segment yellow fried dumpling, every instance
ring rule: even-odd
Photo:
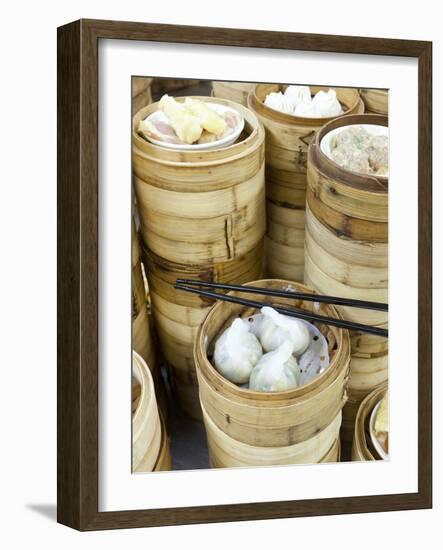
[[[227,126],[227,122],[203,101],[190,98],[186,98],[185,103],[185,108],[194,116],[198,118],[200,124],[206,131],[219,137],[223,134]]]
[[[192,115],[185,107],[183,103],[179,103],[173,98],[166,94],[160,99],[159,106],[160,110],[163,111],[180,140],[187,144],[191,144],[198,141],[203,131],[203,129],[197,117]]]

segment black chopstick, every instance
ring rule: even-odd
[[[388,304],[368,301],[351,299],[332,296],[302,293],[290,290],[278,290],[266,288],[219,283],[214,283],[185,279],[177,279],[175,284],[184,284],[190,286],[197,286],[201,287],[222,289],[226,290],[239,291],[246,293],[258,294],[270,296],[298,299],[323,303],[381,311],[388,311]]]
[[[332,318],[298,309],[288,309],[268,303],[263,303],[250,300],[246,300],[235,296],[206,291],[175,283],[174,288],[209,298],[225,301],[259,309],[265,306],[273,307],[278,312],[288,316],[305,320],[311,322],[313,321],[350,330],[354,330],[385,337],[388,337],[388,331],[389,330],[339,319]]]

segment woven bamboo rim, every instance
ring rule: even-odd
[[[280,84],[258,84],[248,97],[249,104],[259,115],[283,124],[298,126],[313,126],[318,128],[337,117],[320,117],[316,118],[295,116],[272,109],[265,105],[264,102],[266,95],[272,92],[284,91],[288,85]],[[322,90],[327,92],[329,89],[333,89],[337,94],[337,98],[344,108],[344,112],[341,116],[362,110],[362,101],[357,90],[350,88],[335,88],[316,86],[310,86],[313,95]]]
[[[334,327],[321,327],[329,339],[330,347],[330,365],[325,371],[303,386],[282,392],[258,392],[241,388],[225,379],[208,360],[206,350],[220,333],[238,316],[248,316],[254,313],[253,309],[225,302],[220,302],[211,308],[199,330],[194,349],[194,354],[200,390],[200,398],[206,410],[218,427],[237,440],[262,446],[282,446],[298,442],[311,436],[315,430],[311,432],[315,423],[317,429],[325,426],[336,416],[346,400],[345,388],[348,381],[350,344],[348,332]],[[303,285],[283,280],[264,280],[248,283],[248,286],[267,286],[275,288],[284,288],[289,287],[302,292],[314,292]],[[262,297],[265,301],[313,310],[313,302],[292,301],[282,298]],[[330,316],[340,317],[336,309],[327,304],[320,304],[320,313]],[[290,425],[292,421],[288,413],[298,416],[300,420],[300,426]],[[256,416],[260,419],[261,425],[253,425]],[[246,424],[252,429],[243,429]]]
[[[152,471],[156,463],[159,453],[161,445],[161,425],[158,412],[153,379],[148,367],[141,356],[133,351],[133,376],[137,381],[140,386],[138,401],[132,420],[133,432],[133,455],[132,462],[134,471],[142,467],[144,471]]]
[[[376,404],[381,400],[388,389],[388,383],[386,382],[375,389],[363,399],[358,409],[355,422],[353,446],[352,451],[352,459],[356,461],[367,461],[382,460],[373,446],[368,431],[368,424],[370,416]]]

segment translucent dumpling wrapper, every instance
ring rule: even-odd
[[[293,110],[293,105],[291,101],[280,92],[272,92],[266,96],[264,103],[267,107],[274,109],[287,114],[292,114]]]
[[[317,118],[322,116],[316,106],[311,102],[303,102],[298,104],[295,108],[293,114],[297,116],[304,117]]]
[[[250,390],[268,392],[289,390],[299,385],[300,371],[297,361],[292,354],[293,349],[292,344],[289,340],[285,340],[276,350],[267,353],[263,356],[252,371],[250,376],[249,387]]]
[[[299,320],[281,314],[271,307],[265,306],[260,310],[263,316],[259,322],[253,324],[250,329],[258,338],[265,352],[273,351],[281,345],[285,340],[289,340],[293,346],[293,355],[301,355],[307,349],[310,340],[309,336],[309,332],[305,324]]]
[[[309,343],[307,348],[298,358],[298,362],[300,370],[300,385],[307,383],[328,368],[329,364],[329,357],[328,342],[324,336],[316,326],[304,320],[300,320],[306,327],[309,333]],[[255,334],[259,334],[264,317],[264,314],[257,314],[244,319],[244,323],[247,323],[251,332]]]
[[[240,319],[235,319],[231,326],[223,332],[216,342],[214,352],[214,362],[217,369],[222,375],[230,381],[239,384],[247,384],[252,370],[263,355],[262,347],[256,336],[249,331],[249,327]]]
[[[309,86],[290,85],[285,89],[284,96],[293,104],[294,108],[303,103],[307,104],[311,103],[311,92]]]
[[[171,125],[165,122],[159,121],[152,122],[148,120],[142,120],[139,122],[138,133],[144,135],[145,137],[168,143],[178,144],[180,141],[175,131]]]
[[[312,100],[312,104],[315,108],[318,113],[318,117],[332,117],[337,116],[343,113],[342,108],[337,98],[335,91],[330,89],[327,93],[321,90],[316,94]]]
[[[196,117],[204,130],[209,133],[219,137],[223,134],[226,129],[227,125],[226,121],[212,109],[200,100],[195,100],[191,98],[186,98],[184,105],[186,110],[192,115]]]
[[[198,140],[202,134],[203,129],[198,118],[189,112],[183,103],[179,103],[172,97],[165,94],[161,99],[159,103],[159,109],[164,112],[174,130],[181,141],[188,144],[192,144]]]

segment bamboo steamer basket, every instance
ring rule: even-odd
[[[206,298],[176,290],[174,285],[177,278],[185,278],[213,282],[237,283],[241,284],[259,278],[262,273],[263,245],[259,243],[256,247],[241,257],[225,262],[203,265],[178,264],[159,257],[144,246],[143,251],[143,259],[147,269],[151,298],[151,305],[157,333],[159,337],[163,354],[170,367],[173,388],[182,409],[194,418],[202,420],[193,352],[194,343],[199,328],[214,302]]]
[[[266,224],[264,178],[264,131],[256,116],[243,106],[219,98],[199,97],[198,99],[228,106],[238,111],[245,120],[245,130],[239,141],[229,147],[204,151],[180,151],[163,148],[152,144],[137,134],[139,121],[158,109],[157,102],[136,113],[133,123],[133,155],[134,183],[140,217],[142,238],[149,250],[163,258],[181,264],[205,265],[229,261],[247,253],[262,241]]]
[[[388,178],[361,175],[341,169],[320,151],[320,142],[324,135],[335,128],[351,124],[370,124],[387,125],[387,118],[376,115],[355,115],[340,118],[329,123],[319,132],[308,153],[306,224],[305,235],[305,283],[323,294],[382,302],[388,302]],[[344,408],[342,436],[345,440],[351,440],[356,411],[361,400],[376,387],[388,379],[388,340],[382,337],[351,331],[351,372],[349,384],[350,399]],[[339,310],[345,319],[382,328],[388,328],[388,314],[384,312],[338,306]]]
[[[172,458],[170,448],[169,439],[167,433],[165,424],[161,415],[160,416],[161,423],[162,429],[162,435],[160,449],[157,461],[154,467],[154,471],[168,471],[172,470]]]
[[[212,81],[213,94],[215,97],[225,99],[247,106],[247,101],[249,93],[253,90],[256,85],[255,83],[238,82],[220,81]]]
[[[194,350],[201,404],[211,421],[227,436],[241,443],[258,447],[285,447],[308,441],[317,433],[325,429],[339,414],[346,399],[346,388],[349,372],[349,361],[350,345],[348,332],[324,325],[318,326],[329,340],[330,365],[326,370],[305,385],[283,392],[257,392],[241,388],[225,379],[215,368],[208,359],[207,350],[211,351],[216,339],[232,322],[238,316],[246,317],[254,313],[254,309],[227,302],[219,302],[211,308],[199,330]],[[312,312],[315,306],[322,314],[339,318],[339,314],[331,305],[263,296],[264,300],[270,303],[305,309]],[[303,285],[283,280],[260,280],[247,285],[279,289],[288,287],[303,292],[314,292]]]
[[[286,90],[286,85],[270,84],[258,84],[249,95],[248,100],[249,107],[254,111],[265,127],[266,135],[266,191],[268,210],[265,272],[270,277],[285,278],[302,282],[304,267],[304,215],[306,196],[306,184],[307,152],[309,144],[323,125],[333,119],[330,118],[318,118],[300,117],[279,112],[264,105],[264,101],[268,93]],[[363,112],[363,103],[356,89],[344,88],[334,88],[346,114],[359,113]],[[330,88],[310,87],[313,94]]]
[[[133,115],[141,109],[147,105],[152,102],[151,87],[152,82],[153,78],[139,77],[133,77],[132,82],[132,113]]]
[[[373,114],[388,115],[388,100],[389,94],[388,90],[380,89],[370,89],[366,88],[360,90],[360,94],[365,105],[365,112]]]
[[[141,258],[141,249],[134,221],[132,220],[131,258],[132,260],[132,347],[146,362],[152,372],[156,374],[157,368],[156,356],[151,324],[147,308],[146,289],[143,277]]]
[[[329,425],[309,439],[292,445],[277,447],[256,446],[240,442],[229,436],[220,429],[202,407],[210,458],[211,467],[240,467],[263,466],[316,463],[337,458],[337,445],[341,422],[341,410]],[[335,449],[335,453],[331,449]]]
[[[384,383],[367,395],[359,406],[355,421],[353,445],[352,448],[352,461],[373,461],[382,459],[374,447],[372,443],[369,431],[369,422],[371,414],[376,404],[381,401],[388,389],[388,384]]]
[[[162,428],[158,411],[153,379],[150,370],[141,356],[133,351],[133,385],[140,387],[134,391],[133,398],[133,457],[132,462],[134,471],[152,471],[156,464],[160,452],[162,439]]]

